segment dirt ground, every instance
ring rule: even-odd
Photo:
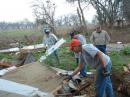
[[[118,28],[113,30],[109,29],[107,30],[111,38],[111,43],[121,42],[125,44],[128,43],[130,43],[130,28],[122,28],[124,29],[120,28]]]
[[[129,97],[130,95],[130,75],[128,74],[118,73],[118,76],[114,71],[111,76],[113,87],[115,91],[115,97]]]

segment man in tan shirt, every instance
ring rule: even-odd
[[[110,41],[110,37],[106,31],[102,30],[100,26],[97,26],[96,29],[97,30],[93,32],[90,38],[90,39],[95,46],[101,51],[105,54],[106,54],[106,46],[109,42]]]

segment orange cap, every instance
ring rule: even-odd
[[[76,39],[72,39],[72,41],[70,43],[70,50],[74,51],[72,50],[74,50],[74,46],[79,46],[80,45],[80,41]]]

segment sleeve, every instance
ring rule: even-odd
[[[88,44],[88,45],[83,47],[84,50],[89,54],[90,54],[91,57],[94,58],[99,50],[92,44]]]
[[[57,42],[58,40],[58,39],[56,35],[52,34],[51,35]]]
[[[54,34],[50,34],[51,40],[54,44],[55,43],[59,40],[58,39]]]

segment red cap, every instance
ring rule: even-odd
[[[76,39],[72,39],[72,41],[70,43],[70,50],[72,50],[73,52],[74,46],[79,46],[80,45],[80,41]]]

